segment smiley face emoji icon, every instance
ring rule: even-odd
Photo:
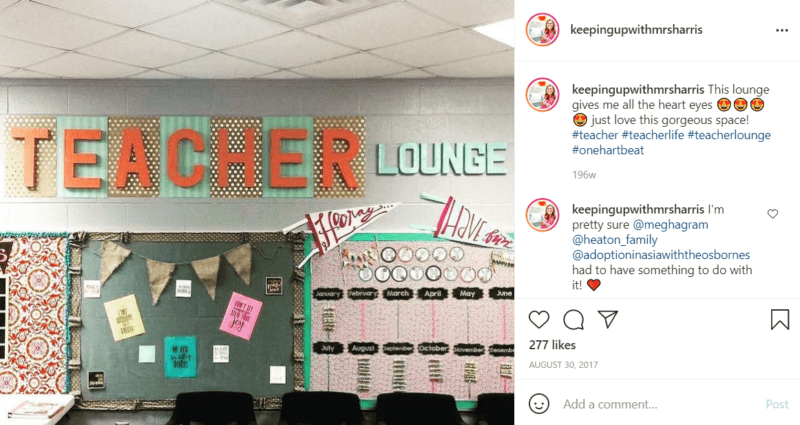
[[[529,407],[532,412],[536,414],[542,414],[546,412],[549,408],[549,400],[547,396],[541,393],[537,393],[532,396],[529,401]]]
[[[720,98],[717,104],[719,110],[725,112],[729,110],[731,106],[731,103],[729,99],[725,98]]]
[[[739,98],[734,101],[734,109],[738,111],[743,111],[747,108],[748,102],[743,98]]]
[[[761,111],[764,107],[764,101],[759,98],[755,98],[751,100],[750,105],[751,109],[754,111]]]
[[[587,116],[583,113],[578,113],[573,117],[573,121],[576,126],[581,127],[585,125],[587,121]]]

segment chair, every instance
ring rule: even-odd
[[[355,394],[339,392],[313,391],[311,392],[291,392],[283,395],[279,425],[295,425],[299,424],[322,425],[359,425],[366,424],[361,408],[359,397]]]
[[[514,393],[488,393],[479,395],[477,399],[477,411],[476,409],[478,423],[482,425],[514,425]]]
[[[377,401],[377,425],[466,425],[457,409],[455,398],[451,395],[420,393],[400,393],[378,394]]]
[[[208,391],[204,392],[181,393],[177,395],[176,404],[172,416],[166,425],[188,425],[192,422],[210,425],[226,425],[232,423],[239,425],[257,425],[254,409],[253,398],[249,393]]]

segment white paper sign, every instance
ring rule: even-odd
[[[101,290],[102,286],[100,280],[84,280],[83,294],[84,298],[101,298]]]
[[[213,363],[229,363],[229,345],[213,345]]]
[[[155,363],[156,351],[156,346],[147,346],[141,345],[143,346],[139,346],[139,363]]]
[[[270,384],[286,384],[286,366],[270,366]]]
[[[175,296],[177,297],[190,298],[192,290],[192,280],[176,280],[176,291]]]

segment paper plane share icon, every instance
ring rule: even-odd
[[[602,310],[597,312],[604,318],[607,330],[611,325],[615,318],[618,313],[618,311],[614,310]]]

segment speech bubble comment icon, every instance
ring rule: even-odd
[[[584,318],[581,312],[577,310],[573,309],[566,312],[563,318],[563,321],[566,327],[571,330],[584,330]]]

